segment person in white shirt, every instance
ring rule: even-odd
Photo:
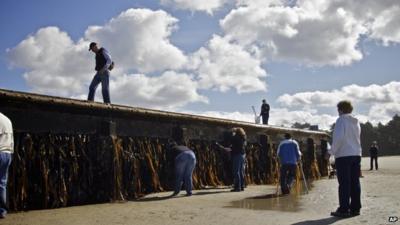
[[[6,202],[7,192],[7,186],[8,170],[11,164],[12,154],[14,149],[13,132],[12,124],[9,118],[4,115],[5,114],[0,113],[0,219],[5,217],[7,213],[7,206]]]
[[[356,216],[360,214],[361,204],[361,187],[359,178],[361,169],[361,151],[360,135],[361,131],[359,121],[352,115],[353,107],[350,101],[342,101],[337,104],[337,106],[339,117],[336,121],[332,137],[332,146],[328,153],[330,153],[326,156],[333,155],[335,159],[335,165],[337,172],[337,177],[339,185],[339,208],[330,214],[333,216],[340,217],[345,217]]]

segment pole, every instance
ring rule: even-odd
[[[308,193],[308,188],[304,172],[301,158],[299,161],[300,161],[300,167],[303,178],[304,184],[306,191],[307,195]]]

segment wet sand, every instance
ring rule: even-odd
[[[244,192],[230,192],[229,188],[225,187],[194,191],[193,197],[186,197],[183,191],[178,197],[170,198],[171,192],[151,194],[138,201],[82,206],[48,210],[40,210],[9,214],[7,218],[0,221],[0,225],[65,225],[69,224],[80,225],[105,225],[116,224],[120,225],[131,224],[139,225],[143,224],[150,225],[189,224],[193,225],[222,224],[230,225],[279,224],[307,225],[346,224],[369,224],[373,225],[388,224],[400,224],[400,221],[393,223],[388,222],[389,216],[396,216],[400,218],[400,156],[379,158],[379,171],[369,171],[369,158],[364,158],[362,165],[364,178],[361,179],[362,184],[362,202],[363,206],[360,216],[339,220],[330,216],[330,212],[336,209],[338,204],[337,193],[337,179],[324,179],[313,182],[311,189],[307,195],[303,191],[282,197],[275,197],[276,185],[249,186]]]

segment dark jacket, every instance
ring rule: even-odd
[[[232,137],[231,142],[231,146],[232,152],[230,153],[235,154],[245,154],[246,142],[246,140],[242,137],[236,134],[236,135]]]
[[[369,148],[370,154],[370,156],[373,157],[377,157],[378,155],[378,147],[376,146],[371,146],[370,150]]]
[[[98,71],[102,69],[106,64],[107,61],[103,54],[104,48],[100,48],[98,52],[97,52],[95,57],[96,63],[95,70]]]
[[[265,103],[263,103],[261,107],[261,111],[260,115],[269,115],[270,108],[269,104]]]

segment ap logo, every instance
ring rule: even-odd
[[[398,221],[398,217],[396,216],[390,216],[388,220],[388,222],[394,223]]]

